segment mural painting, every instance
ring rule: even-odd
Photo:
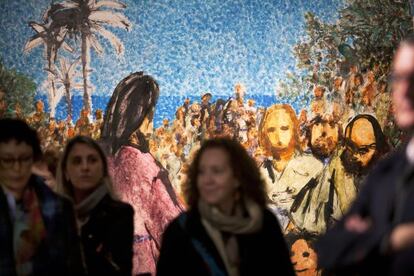
[[[167,223],[187,207],[181,191],[190,160],[202,141],[211,137],[228,136],[239,141],[256,160],[266,184],[270,207],[278,218],[292,252],[292,260],[298,275],[319,275],[316,255],[312,247],[314,240],[336,222],[347,210],[363,184],[365,176],[377,161],[404,141],[404,134],[394,126],[388,83],[388,76],[392,55],[398,42],[413,30],[411,2],[407,1],[339,1],[227,1],[171,3],[167,1],[105,1],[87,0],[45,1],[1,1],[1,12],[0,117],[16,117],[24,119],[39,131],[45,152],[56,157],[67,140],[78,134],[91,136],[102,144],[108,155],[116,192],[135,207],[134,274],[154,272],[162,233]]]

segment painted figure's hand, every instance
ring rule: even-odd
[[[356,214],[349,216],[345,221],[345,226],[346,230],[347,230],[354,233],[358,233],[360,234],[366,232],[371,226],[371,220],[366,218],[362,218],[362,217]]]

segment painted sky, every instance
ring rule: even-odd
[[[245,83],[249,94],[274,94],[278,81],[284,79],[286,72],[295,70],[295,60],[291,50],[293,45],[304,36],[304,23],[303,14],[307,11],[312,11],[326,21],[335,21],[338,15],[338,11],[343,5],[342,0],[322,0],[318,1],[300,0],[211,0],[207,1],[199,0],[151,0],[145,1],[129,0],[123,2],[128,6],[123,12],[133,24],[131,31],[127,32],[116,28],[108,28],[124,41],[125,52],[123,57],[117,57],[109,44],[101,38],[106,49],[104,55],[100,57],[92,53],[92,71],[91,78],[97,94],[110,95],[118,82],[130,73],[142,70],[154,76],[159,82],[162,95],[201,95],[207,91],[217,95],[230,95],[236,82]],[[28,25],[29,20],[39,22],[44,11],[50,4],[60,1],[34,0],[0,0],[0,40],[1,58],[7,67],[16,69],[32,77],[38,85],[38,93],[44,93],[40,85],[46,78],[43,48],[39,47],[28,54],[23,54],[22,50],[25,43],[35,33]],[[82,90],[73,92],[81,94]]]

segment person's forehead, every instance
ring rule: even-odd
[[[351,137],[350,137],[352,141],[358,145],[368,145],[374,143],[375,143],[375,136],[374,129],[370,121],[364,118],[355,121],[353,126],[352,128]]]
[[[12,139],[12,140],[5,142],[0,142],[0,154],[5,155],[13,155],[24,154],[29,154],[33,153],[33,151],[32,147],[25,142],[17,142],[16,140]]]
[[[268,123],[268,125],[274,123],[272,124],[279,123],[285,123],[287,122],[292,123],[292,119],[290,115],[286,110],[281,108],[282,109],[276,109],[272,111],[269,115],[267,119]]]

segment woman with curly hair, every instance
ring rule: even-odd
[[[189,207],[187,211],[175,219],[167,228],[164,234],[157,269],[157,275],[264,275],[275,269],[281,275],[294,275],[287,248],[277,219],[266,207],[266,197],[264,185],[255,162],[238,142],[225,138],[219,138],[205,141],[195,156],[188,173],[188,180],[184,190]]]

